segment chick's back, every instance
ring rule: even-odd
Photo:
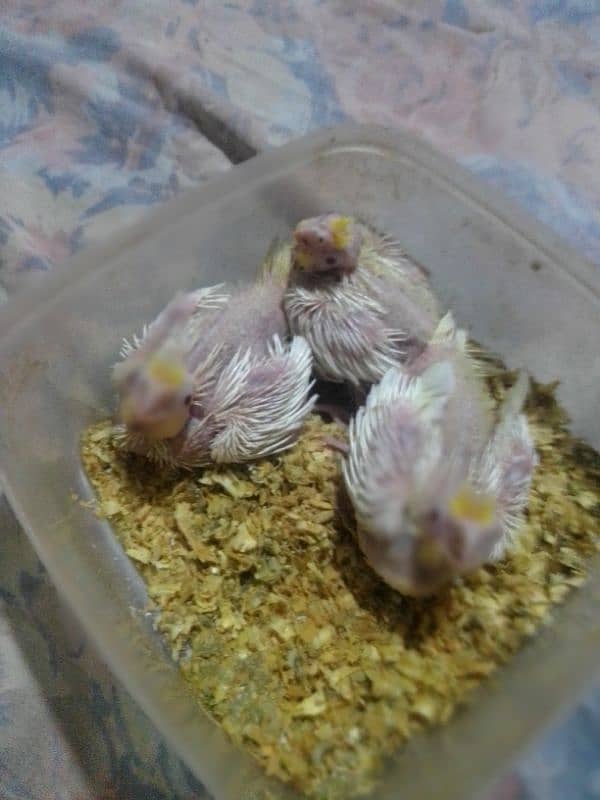
[[[493,425],[493,404],[475,360],[459,346],[436,344],[432,344],[418,357],[410,369],[413,374],[421,374],[432,364],[446,362],[450,363],[455,379],[455,386],[447,404],[442,423],[443,439],[446,457],[448,483],[452,483],[453,476],[466,476],[472,460],[480,454],[488,441]]]
[[[432,291],[425,271],[395,244],[367,227],[363,227],[364,244],[361,255],[358,273],[370,286],[371,292],[376,295],[385,311],[385,323],[391,331],[399,330],[405,332],[407,337],[404,349],[406,353],[404,361],[410,362],[415,358],[429,340],[434,332],[441,316],[438,302]]]
[[[266,355],[268,345],[275,335],[285,339],[287,331],[287,325],[282,307],[283,288],[274,281],[267,279],[259,283],[245,287],[234,288],[231,292],[228,302],[222,309],[205,314],[199,324],[192,359],[194,369],[200,368],[207,360],[215,348],[219,347],[219,360],[224,364],[240,350],[250,349],[256,355]]]

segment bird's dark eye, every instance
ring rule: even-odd
[[[325,259],[327,264],[332,266],[336,264],[336,260],[335,257],[329,257]]]
[[[323,244],[322,243],[324,242],[324,238],[323,236],[319,236],[318,239],[319,243]]]
[[[192,395],[190,394],[188,394],[184,399],[184,403],[187,407],[188,406],[191,404],[192,399]]]

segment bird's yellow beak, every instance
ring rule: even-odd
[[[419,567],[431,572],[442,569],[447,564],[448,560],[447,554],[438,541],[430,537],[422,537],[418,540],[416,552],[416,560]]]
[[[155,420],[141,416],[135,402],[129,398],[125,398],[119,407],[119,417],[122,423],[128,427],[132,432],[139,433],[151,440],[161,440],[173,438],[178,435],[186,423],[189,417],[188,409],[184,406],[175,409],[164,417]]]

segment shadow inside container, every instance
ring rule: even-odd
[[[386,584],[369,565],[358,544],[354,532],[355,522],[353,508],[342,484],[338,490],[338,533],[335,551],[335,561],[344,582],[360,607],[369,614],[375,625],[384,630],[398,634],[408,648],[418,648],[430,638],[435,636],[440,618],[438,609],[443,608],[447,601],[448,589],[442,590],[432,597],[424,598],[416,598],[404,596]]]

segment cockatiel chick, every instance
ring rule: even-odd
[[[140,454],[160,463],[189,468],[214,463],[241,463],[278,452],[292,445],[314,403],[308,396],[311,385],[312,356],[308,345],[300,336],[287,343],[287,327],[282,307],[289,262],[289,249],[281,248],[272,251],[265,261],[260,278],[254,285],[228,290],[223,284],[176,296],[139,338],[124,343],[121,362],[113,368],[113,379],[119,395],[119,416],[122,423],[117,430],[116,441],[126,450]]]
[[[371,566],[390,586],[407,595],[422,596],[432,594],[454,578],[502,556],[518,528],[537,460],[525,417],[521,412],[529,383],[523,374],[506,397],[497,422],[494,426],[483,383],[466,349],[466,335],[455,327],[450,314],[442,319],[429,346],[411,367],[392,367],[370,392],[367,401],[350,424],[349,451],[343,467],[345,485],[356,514],[358,542]]]
[[[294,232],[290,285],[285,297],[284,306],[291,332],[304,337],[312,349],[317,375],[322,379],[339,382],[347,381],[356,386],[378,382],[392,365],[412,361],[424,348],[431,336],[439,319],[438,308],[423,270],[402,253],[398,245],[353,218],[336,214],[327,214],[299,222]]]

